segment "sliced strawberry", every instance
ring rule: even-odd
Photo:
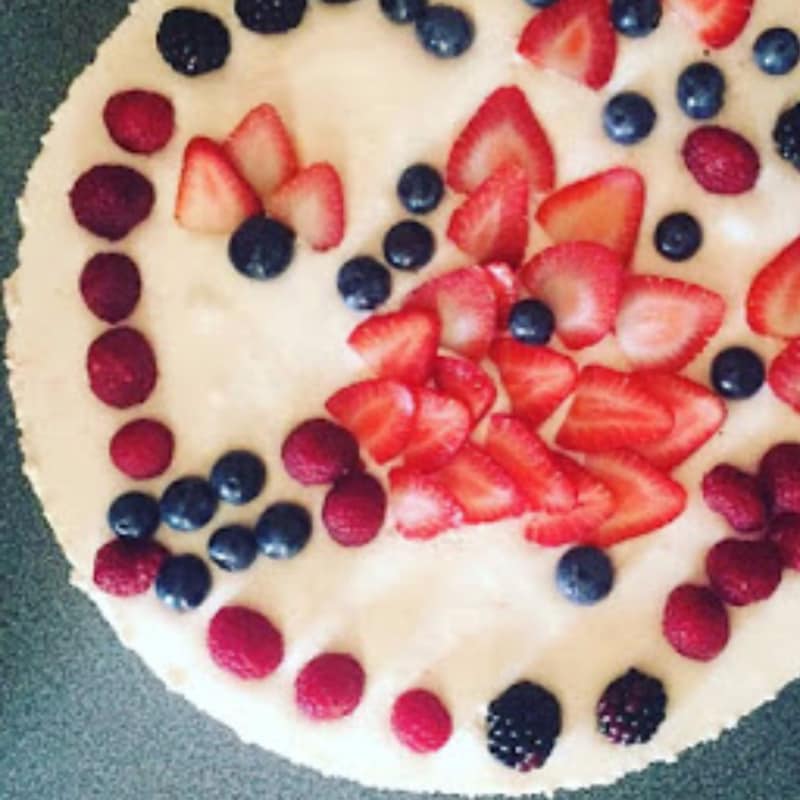
[[[461,525],[463,521],[463,511],[454,496],[435,479],[416,470],[405,468],[394,468],[389,474],[390,492],[390,505],[396,528],[404,538],[426,540],[433,538],[447,530]]]
[[[587,452],[599,452],[632,446],[658,439],[669,433],[673,426],[673,415],[668,406],[645,390],[634,376],[597,365],[589,365],[582,370],[578,378],[576,392],[567,415],[557,434],[556,441],[560,447]]]
[[[326,410],[357,438],[359,442],[379,464],[387,462],[402,452],[410,440],[414,427],[416,404],[412,391],[397,381],[381,379],[361,382],[345,387],[330,397],[326,403]]]
[[[445,465],[460,449],[466,440],[472,428],[471,414],[463,403],[444,394],[425,388],[416,388],[415,393],[417,411],[414,430],[405,452],[404,465],[426,472],[435,470]]]
[[[610,12],[608,0],[559,0],[559,2],[541,10],[534,16],[524,30],[518,45],[518,52],[525,58],[538,66],[554,70],[591,88],[597,90],[607,83],[614,69],[617,48],[615,31],[610,21]]]
[[[713,48],[722,48],[732,43],[740,34],[749,20],[754,0],[668,0],[668,4],[697,35],[703,43]]]
[[[800,236],[782,251],[759,272],[751,285],[746,302],[748,322],[753,331],[760,334],[785,338],[800,337],[800,246]]]
[[[509,315],[513,306],[520,298],[521,285],[515,270],[507,264],[500,262],[487,264],[483,267],[489,276],[494,290],[497,303],[498,317],[498,328],[502,330],[506,328]]]
[[[465,522],[471,523],[488,522],[517,516],[523,513],[526,507],[525,497],[507,472],[481,448],[468,441],[455,457],[443,469],[434,475],[452,494],[463,509]]]
[[[402,382],[413,384],[422,384],[430,377],[439,341],[440,324],[436,315],[428,311],[402,310],[397,312],[371,316],[355,328],[348,338],[348,344],[359,354],[378,377],[395,379]]]
[[[687,498],[685,489],[636,453],[625,450],[588,456],[585,467],[611,490],[616,506],[613,515],[592,533],[587,535],[584,541],[599,547],[607,547],[621,541],[651,532],[675,519],[686,507]]]
[[[770,366],[768,373],[768,383],[777,397],[800,413],[800,339],[796,339],[789,344],[774,360]]]
[[[219,234],[231,233],[247,218],[256,214],[261,210],[261,202],[256,194],[240,175],[217,143],[205,137],[196,137],[189,142],[185,150],[175,209],[175,218],[180,225],[188,230],[200,233]]]
[[[502,382],[509,397],[513,412],[536,426],[545,421],[574,389],[577,377],[577,368],[571,359],[547,347],[531,346],[507,337],[507,339],[499,339],[492,345],[490,356],[498,368]]]
[[[669,471],[682,462],[709,440],[720,428],[727,414],[727,407],[722,399],[706,388],[682,376],[666,373],[646,373],[639,378],[643,389],[670,408],[674,418],[673,428],[667,436],[651,442],[637,445],[632,448],[649,460],[652,464],[662,470]]]
[[[675,279],[651,275],[631,275],[625,279],[620,306],[615,325],[618,344],[632,365],[638,369],[679,371],[699,354],[721,326],[726,308],[723,297],[698,285]]]
[[[441,345],[470,358],[478,360],[485,356],[496,330],[497,306],[492,284],[487,274],[481,267],[475,266],[454,270],[424,283],[409,295],[405,303],[405,308],[435,311],[441,323]]]
[[[500,87],[487,98],[458,137],[450,153],[447,166],[447,182],[456,192],[471,193],[500,167],[509,162],[514,162],[520,165],[528,175],[529,187],[532,192],[549,192],[554,185],[555,175],[554,157],[547,136],[535,116],[524,94],[517,86]]]
[[[493,381],[485,371],[473,362],[465,359],[439,356],[434,363],[433,376],[434,382],[439,390],[463,403],[470,412],[473,427],[482,418],[495,402],[497,393]]]
[[[529,203],[527,174],[519,165],[511,162],[501,167],[482,183],[452,215],[448,226],[447,235],[461,250],[482,263],[497,261],[518,264],[524,256],[528,240],[529,231],[528,214]]]
[[[604,245],[617,253],[625,264],[629,263],[637,240],[643,212],[645,197],[645,184],[639,173],[632,169],[624,167],[619,167],[590,176],[561,188],[547,198],[538,208],[535,218],[555,242],[574,241],[593,241]]]
[[[545,249],[528,262],[521,272],[521,280],[534,297],[545,302],[555,314],[557,334],[568,348],[578,349],[595,344],[610,332],[619,306],[624,266],[618,255],[604,246],[593,242],[568,242]]]

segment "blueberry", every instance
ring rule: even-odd
[[[223,455],[213,466],[210,477],[210,483],[220,500],[235,505],[245,504],[256,498],[261,493],[266,481],[266,468],[262,459],[252,452],[241,450],[236,450]]]
[[[147,539],[153,536],[160,523],[160,513],[158,501],[152,496],[140,492],[132,491],[115,498],[108,511],[107,518],[109,526],[116,536],[125,539]]]
[[[762,71],[770,75],[782,75],[791,71],[797,64],[800,57],[800,42],[797,35],[787,28],[777,27],[763,31],[756,40],[753,50],[755,62]]]
[[[672,261],[683,261],[692,257],[698,250],[702,244],[703,234],[700,224],[693,216],[685,212],[677,212],[665,216],[657,225],[654,237],[655,247],[662,256]]]
[[[427,227],[416,221],[407,220],[397,224],[389,230],[384,239],[383,247],[385,257],[389,264],[400,270],[416,270],[426,265],[432,258],[435,246],[435,241],[432,233]]]
[[[161,498],[160,505],[162,521],[174,530],[184,532],[190,532],[201,528],[211,520],[217,509],[217,496],[213,488],[203,477],[185,477],[175,481],[168,486]]]
[[[762,386],[765,378],[765,371],[763,362],[760,356],[748,348],[739,346],[735,346],[726,349],[717,354],[712,363],[711,372],[711,378],[713,386],[720,395],[729,399],[741,399],[748,398],[755,394]]]
[[[588,546],[580,546],[571,549],[562,556],[557,565],[556,581],[559,591],[571,602],[581,605],[592,605],[606,597],[612,588],[614,577],[613,565],[605,552],[597,548]]]
[[[259,520],[254,531],[260,552],[269,558],[282,560],[292,558],[304,549],[311,535],[312,525],[311,517],[306,509],[299,505],[288,502],[279,502],[268,507]]]
[[[529,5],[538,8],[544,8],[554,4],[558,0],[524,0]]]
[[[462,11],[451,6],[441,4],[431,6],[420,16],[416,20],[415,24],[417,37],[425,50],[438,58],[453,58],[461,55],[471,47],[474,37],[474,27],[470,18]]]
[[[247,569],[254,561],[258,552],[258,547],[254,534],[249,528],[239,525],[230,525],[218,529],[209,540],[208,547],[209,556],[213,562],[226,571],[239,571]]]
[[[412,22],[419,18],[426,11],[428,4],[428,0],[380,0],[380,6],[385,16],[393,22],[402,24]]]
[[[696,62],[685,68],[678,78],[676,91],[678,102],[683,111],[692,119],[701,120],[709,119],[717,114],[723,106],[726,86],[725,78],[720,69],[710,62]]]
[[[624,35],[631,37],[641,37],[646,36],[656,29],[660,23],[662,12],[661,0],[612,0],[611,7],[611,20],[617,31]]]
[[[441,176],[437,170],[429,165],[420,163],[408,167],[402,174],[397,187],[397,192],[402,204],[412,214],[426,214],[437,208],[441,201],[444,193],[444,184]]]
[[[296,27],[301,23],[307,7],[307,0],[236,0],[235,11],[243,26],[249,30],[263,34],[284,33]]]
[[[603,116],[603,123],[606,134],[614,141],[620,144],[629,145],[639,142],[650,134],[656,121],[656,113],[651,103],[643,96],[635,92],[623,92],[612,97],[605,106]]]
[[[790,162],[794,167],[800,170],[800,102],[780,113],[772,134],[779,155]]]
[[[156,39],[157,47],[163,58],[176,72],[191,77],[202,75],[222,67],[228,58],[230,51],[230,36],[227,28],[219,18],[206,12],[190,8],[175,8],[165,13],[162,17]]]
[[[366,256],[352,258],[340,268],[337,279],[337,288],[342,298],[349,307],[355,310],[373,310],[386,302],[391,293],[392,281],[389,270],[382,264],[373,258]]]
[[[258,280],[264,280],[276,277],[287,269],[293,259],[295,236],[293,231],[278,221],[260,215],[247,219],[234,233],[229,244],[229,259],[238,272],[250,278]]]
[[[204,561],[198,557],[193,555],[169,556],[163,563],[157,576],[155,585],[156,593],[160,600],[177,611],[185,611],[193,609],[200,605],[208,594],[211,584],[211,576],[208,567]]]
[[[544,303],[538,300],[527,299],[517,302],[512,308],[509,316],[508,327],[513,338],[526,344],[535,345],[542,345],[547,343],[552,336],[555,326],[555,319],[552,310]]]

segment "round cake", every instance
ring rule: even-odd
[[[800,600],[800,137],[799,13],[789,0],[470,0],[325,0],[138,0],[57,110],[19,207],[24,230],[18,269],[4,288],[11,322],[7,355],[26,469],[74,577],[118,634],[166,684],[250,742],[321,771],[386,789],[518,795],[606,783],[717,735],[800,674],[800,644],[789,634]]]

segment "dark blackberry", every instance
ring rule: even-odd
[[[800,170],[800,102],[780,113],[772,134],[773,138],[780,156],[788,161],[796,168]]]
[[[229,56],[231,45],[228,29],[219,18],[209,13],[195,9],[185,7],[172,9],[163,15],[156,38],[157,47],[164,60],[177,72],[190,77],[202,75],[222,67]]]
[[[284,33],[299,26],[304,16],[307,6],[307,0],[236,0],[235,11],[243,26],[253,32],[265,34]]]
[[[596,711],[597,721],[599,731],[614,743],[628,745],[647,742],[651,739],[664,719],[667,698],[661,681],[632,668],[608,685],[599,700]]]
[[[488,708],[486,719],[489,752],[506,766],[521,772],[526,772],[542,766],[550,755],[561,729],[561,710],[558,702],[552,694],[542,687],[527,681],[522,681],[513,685],[491,702]]]

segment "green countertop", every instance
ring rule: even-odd
[[[272,800],[364,800],[384,797],[411,798],[363,789],[348,782],[325,779],[254,748],[241,745],[230,732],[163,689],[133,655],[120,646],[93,606],[68,584],[68,568],[53,540],[29,486],[21,475],[13,414],[4,379],[0,388],[0,677],[0,799],[7,800],[176,800],[181,799]],[[14,203],[22,189],[25,173],[35,156],[50,113],[61,100],[68,86],[126,10],[125,0],[0,0],[0,180],[3,223],[0,227],[0,262],[4,276],[13,269],[19,232]],[[639,800],[646,798],[701,800],[790,800],[800,797],[800,683],[796,683],[715,743],[690,750],[674,765],[658,765],[608,788],[560,795],[563,800]],[[787,620],[786,636],[798,635],[797,620]]]

